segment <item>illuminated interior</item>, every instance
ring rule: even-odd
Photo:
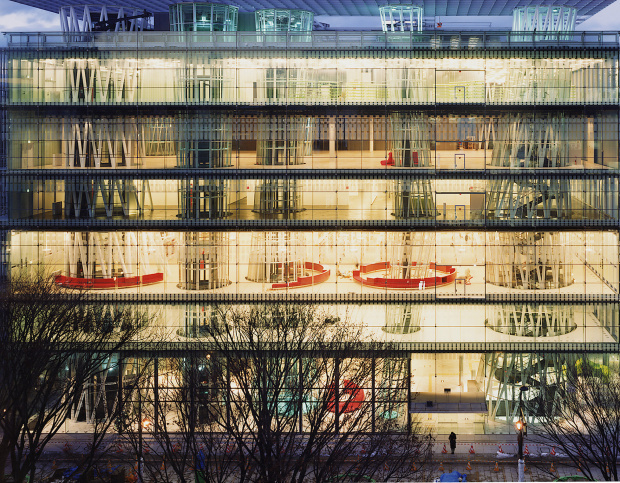
[[[7,278],[22,272],[45,273],[67,291],[81,290],[106,313],[120,303],[145,308],[155,319],[144,335],[161,337],[156,358],[160,374],[149,383],[165,390],[181,386],[185,376],[173,364],[179,347],[198,348],[211,324],[225,323],[217,308],[308,303],[326,312],[325,327],[362,324],[364,341],[399,347],[398,361],[376,375],[380,390],[370,398],[372,387],[347,389],[358,411],[378,401],[381,417],[397,420],[404,428],[413,414],[436,433],[510,433],[521,384],[531,384],[534,401],[542,378],[563,382],[562,365],[574,364],[578,353],[589,350],[592,362],[619,371],[619,201],[618,34],[573,34],[577,13],[573,7],[527,7],[513,15],[518,25],[545,25],[511,32],[455,32],[423,29],[425,7],[394,5],[382,9],[383,31],[313,31],[314,12],[283,8],[255,11],[256,31],[237,31],[248,12],[226,5],[182,2],[170,7],[170,32],[68,30],[58,34],[9,34],[1,57],[3,90],[0,166],[0,276]],[[390,397],[390,379],[406,382],[407,391]],[[79,413],[67,427],[81,430],[90,416]],[[220,398],[214,383],[204,393]],[[233,380],[225,390],[238,396]],[[205,380],[215,379],[205,364]]]

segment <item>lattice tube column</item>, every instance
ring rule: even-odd
[[[487,236],[487,259],[486,272],[487,282],[492,284],[511,288],[531,290],[562,288],[572,284],[574,280],[572,273],[571,254],[571,248],[569,244],[569,234],[560,232],[489,232]]]
[[[518,114],[499,117],[493,147],[491,165],[495,167],[526,168],[560,168],[570,165],[568,124],[562,115],[535,116]],[[487,216],[491,218],[512,219],[522,219],[543,217],[548,220],[571,217],[572,207],[570,180],[559,178],[530,178],[518,176],[511,172],[511,176],[498,176],[490,181],[487,202]]]
[[[10,269],[9,252],[11,244],[11,230],[0,230],[0,282],[4,282],[8,280],[10,276]]]
[[[419,331],[422,318],[420,306],[416,304],[398,304],[394,305],[388,305],[386,311],[386,321],[383,330],[388,333],[395,334],[411,334]]]
[[[222,219],[230,215],[229,206],[229,181],[223,180],[199,178],[193,179],[185,179],[179,181],[179,205],[181,218],[186,219]]]
[[[65,180],[65,216],[69,218],[109,218],[119,215],[123,216],[142,215],[144,211],[153,209],[153,203],[149,180],[142,179],[138,180],[94,178],[82,178],[72,177]]]
[[[394,233],[389,236],[390,244],[388,247],[388,255],[390,263],[389,274],[390,278],[399,279],[417,279],[435,275],[429,273],[430,268],[430,264],[435,258],[435,232],[405,232],[403,233]]]
[[[153,16],[148,16],[125,20],[119,20],[125,18],[138,16],[143,14],[145,10],[126,6],[100,5],[88,4],[90,5],[82,5],[64,6],[59,9],[61,28],[64,33],[81,32],[88,32],[100,30],[107,31],[140,31],[153,29]],[[119,19],[118,22],[112,22],[101,27],[96,23],[103,22]]]
[[[399,179],[394,181],[395,188],[394,201],[394,215],[396,219],[430,218],[434,218],[436,214],[436,208],[434,196],[434,192],[432,188],[431,180],[427,179]]]
[[[269,8],[271,9],[261,9],[255,11],[255,27],[257,32],[311,32],[313,28],[314,17],[314,13],[310,11],[297,9]]]
[[[536,34],[535,40],[542,40],[553,39],[554,37],[544,34],[563,33],[569,33],[575,30],[577,12],[577,8],[563,5],[531,5],[533,6],[518,7],[513,10],[513,32],[531,32]],[[530,41],[533,37],[525,36],[513,37],[514,40]]]
[[[409,113],[391,114],[389,120],[388,149],[392,156],[394,166],[403,167],[430,167],[430,159],[429,126],[427,117],[421,114]],[[395,194],[394,203],[394,216],[398,219],[405,219],[429,217],[435,217],[435,203],[431,180],[422,178],[394,180],[394,187]]]
[[[388,151],[392,152],[394,160],[394,165],[398,167],[431,167],[430,144],[430,124],[427,115],[420,113],[396,113],[389,116],[388,123]]]
[[[161,282],[164,277],[163,269],[165,265],[163,251],[163,241],[160,234],[149,232],[134,232],[116,231],[114,232],[67,232],[65,242],[66,255],[65,260],[65,275],[56,275],[56,283],[73,288],[88,288],[109,289],[130,287]]]
[[[174,4],[169,6],[170,31],[181,32],[187,32],[191,31],[202,32],[232,32],[237,31],[238,23],[238,7],[228,5],[205,2],[183,2]]]
[[[193,304],[186,304],[180,307],[182,311],[183,326],[177,330],[177,334],[181,336],[190,338],[207,337],[214,333],[224,321],[221,320],[221,314],[214,305],[199,303]]]
[[[300,212],[304,209],[302,205],[302,198],[301,181],[293,179],[269,179],[267,180],[259,180],[256,187],[256,191],[254,197],[254,207],[253,211],[262,214],[287,214]]]
[[[536,115],[530,114],[512,114],[500,116],[497,121],[492,155],[491,166],[496,167],[529,168],[548,168],[567,167],[570,163],[568,152],[570,138],[568,122],[563,114]]]
[[[537,338],[561,336],[569,333],[576,329],[577,325],[574,319],[574,307],[569,305],[552,304],[506,304],[494,306],[489,306],[487,319],[484,324],[497,332],[520,337],[533,337]]]
[[[258,119],[257,160],[257,165],[299,165],[305,163],[305,157],[312,155],[312,146],[314,134],[314,119],[309,117],[292,115],[290,116],[267,116]]]
[[[108,357],[101,368],[101,372],[85,381],[79,396],[71,407],[70,418],[74,421],[84,421],[90,425],[101,418],[102,413],[105,419],[110,416],[114,409],[116,404],[115,396],[118,390],[118,379],[116,373],[118,369],[112,361],[113,357]],[[107,305],[98,310],[90,310],[87,316],[92,318],[94,324],[98,321],[104,323],[106,318],[110,320],[113,316],[109,313],[114,310],[112,306]],[[76,370],[73,366],[70,371]],[[112,395],[111,400],[107,399]]]
[[[305,274],[307,251],[304,233],[296,232],[252,232],[247,280],[264,283],[293,282]]]
[[[185,232],[183,236],[183,242],[180,247],[179,259],[180,263],[179,267],[180,271],[179,276],[180,282],[179,287],[188,290],[208,290],[220,288],[230,284],[229,275],[229,234],[221,232]]]
[[[378,359],[376,365],[380,367],[380,373],[375,375],[376,379],[376,416],[388,420],[395,420],[407,412],[407,399],[408,386],[406,382],[408,373],[407,366],[410,362],[408,358],[387,358]]]
[[[423,7],[415,5],[386,5],[379,8],[383,32],[392,31],[390,32],[398,31],[403,32],[407,31],[416,32],[421,32],[423,27]]]
[[[64,167],[71,168],[77,167],[84,168],[105,168],[132,167],[136,164],[137,146],[137,130],[135,118],[122,119],[118,118],[88,119],[71,119],[59,120],[64,128],[63,139],[63,152],[65,156]]]
[[[232,122],[230,116],[223,114],[201,114],[184,116],[180,118],[178,135],[179,145],[177,164],[179,168],[223,168],[232,166]],[[193,100],[196,93],[191,94]],[[213,93],[206,97],[211,98]]]
[[[541,387],[543,382],[547,388],[553,391],[553,387],[565,383],[565,364],[575,364],[580,355],[575,354],[559,354],[494,352],[485,354],[481,363],[486,365],[487,380],[486,389],[489,413],[489,418],[504,420],[507,424],[511,424],[520,417],[519,408],[520,386],[527,385],[530,389],[522,396],[524,405],[523,407],[526,417],[530,422],[539,414],[543,405],[553,404],[554,395],[542,392]]]

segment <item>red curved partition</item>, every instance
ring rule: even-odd
[[[311,270],[318,273],[315,275],[305,276],[299,277],[295,282],[284,282],[272,284],[272,289],[299,288],[318,284],[327,281],[330,276],[330,270],[324,267],[322,264],[310,262],[305,262],[304,266],[306,270]]]
[[[156,273],[133,277],[99,278],[89,278],[69,277],[58,274],[55,278],[55,283],[61,286],[74,289],[105,289],[126,288],[144,285],[148,285],[158,283],[163,281],[163,272]]]
[[[365,286],[377,288],[406,289],[410,290],[419,288],[420,282],[424,282],[425,287],[438,287],[447,285],[453,283],[458,273],[454,267],[447,265],[437,265],[432,262],[428,265],[430,269],[445,273],[445,275],[438,275],[431,277],[402,279],[379,277],[369,277],[363,278],[361,275],[389,269],[391,265],[390,262],[377,262],[371,264],[361,265],[359,270],[353,270],[352,275],[353,279]],[[412,266],[416,265],[415,261]]]
[[[339,413],[349,413],[357,410],[361,407],[362,403],[365,399],[365,395],[364,390],[355,383],[349,380],[343,380],[343,387],[339,394],[344,394],[349,395],[349,398],[344,401],[340,400],[338,405]],[[335,413],[335,390],[333,382],[329,388],[329,397],[327,409],[329,411]]]

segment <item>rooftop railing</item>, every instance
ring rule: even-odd
[[[619,32],[609,31],[592,32],[584,31],[569,32],[453,31],[412,32],[344,31],[317,31],[304,33],[294,32],[261,33],[257,32],[99,32],[77,33],[49,32],[32,33],[14,32],[4,33],[9,48],[63,48],[80,47],[108,49],[112,48],[173,49],[198,48],[246,49],[282,48],[287,49],[373,49],[478,50],[501,48],[617,48],[619,44]]]

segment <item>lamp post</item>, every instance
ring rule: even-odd
[[[525,464],[523,458],[523,442],[524,434],[527,435],[527,424],[524,417],[522,402],[522,397],[523,393],[529,390],[529,387],[524,385],[520,387],[519,398],[519,419],[515,423],[515,428],[517,432],[518,450],[518,482],[524,482],[524,470]]]

